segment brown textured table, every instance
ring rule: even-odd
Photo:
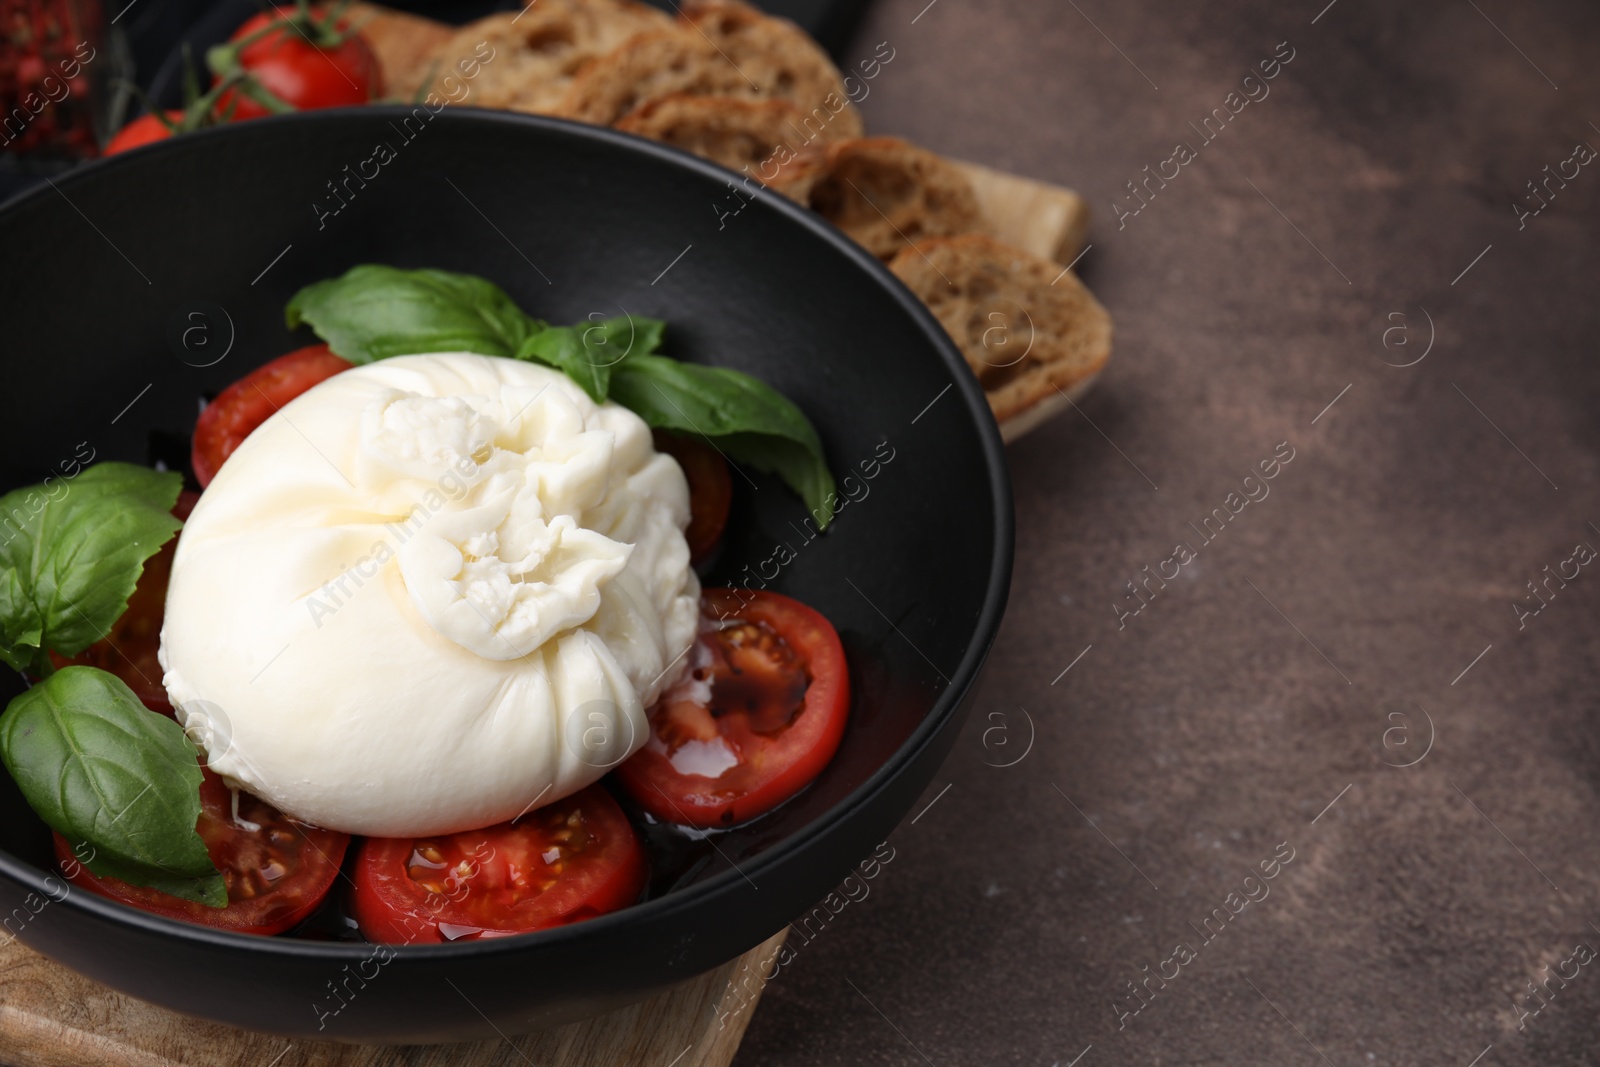
[[[863,107],[872,128],[1083,191],[1097,214],[1081,272],[1117,317],[1117,354],[1085,404],[1010,449],[1019,521],[1010,609],[969,727],[918,814],[894,833],[895,861],[772,981],[737,1062],[748,1064],[1324,1064],[1558,1065],[1599,1063],[1600,965],[1586,959],[1600,944],[1599,571],[1574,546],[1600,546],[1596,253],[1600,168],[1571,161],[1580,140],[1600,147],[1600,10],[1579,2],[1312,0],[1181,5],[1101,0],[878,0],[849,54],[895,47]],[[1127,583],[1146,568],[1179,574],[1119,630]],[[1113,207],[1146,168],[1174,176],[1119,228]],[[1264,88],[1242,78],[1286,41],[1294,56]],[[1284,441],[1295,457],[1269,482],[1243,480]],[[1240,110],[1208,144],[1195,126],[1229,103]],[[1541,609],[1526,583],[1563,571]],[[1576,172],[1549,184],[1539,214],[1526,182]],[[1195,150],[1188,164],[1167,163],[1179,141]]]

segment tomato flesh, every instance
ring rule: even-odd
[[[177,541],[175,536],[147,561],[126,609],[103,638],[70,659],[53,652],[50,659],[57,669],[75,664],[97,667],[119,677],[149,709],[171,716],[174,712],[162,681],[164,673],[158,658],[166,594]],[[186,521],[199,495],[185,490],[180,495],[172,513]]]
[[[703,441],[657,430],[653,432],[656,450],[670,455],[679,463],[689,484],[691,516],[685,536],[691,552],[691,563],[696,566],[710,558],[721,539],[729,516],[732,494],[732,484],[728,464],[718,451]]]
[[[154,114],[145,114],[133,120],[112,136],[104,148],[103,155],[113,155],[171,137],[171,128]],[[180,123],[184,117],[183,110],[168,110],[164,112],[167,120],[173,123]]]
[[[601,786],[593,786],[510,822],[479,830],[415,839],[368,838],[360,847],[355,874],[354,914],[361,932],[369,941],[392,944],[431,943],[500,937],[573,923],[624,907],[637,901],[648,876],[648,865],[635,832],[618,805]]]
[[[206,769],[200,791],[202,811],[196,827],[227,886],[229,905],[219,909],[88,871],[64,836],[54,834],[56,857],[67,880],[91,892],[164,917],[242,933],[272,935],[288,930],[308,918],[322,903],[337,876],[350,837],[293,821],[265,802],[241,791],[238,795],[238,821],[234,819],[232,791],[220,777]]]
[[[272,23],[294,15],[293,7],[259,13],[240,26],[230,39],[236,42],[266,30],[239,51],[239,62],[263,87],[289,105],[300,110],[360,105],[382,95],[381,77],[375,55],[358,33],[349,32],[349,20],[339,20],[338,29],[346,35],[341,43],[327,48],[316,47],[302,32],[286,22],[271,30]],[[231,88],[218,99],[218,114],[239,120],[261,117],[270,113],[262,104]]]
[[[351,367],[349,362],[333,354],[325,343],[298,349],[261,366],[226,388],[201,412],[194,431],[192,463],[196,478],[202,487],[208,485],[226,460],[245,438],[280,408],[316,384]]]
[[[617,769],[618,779],[633,799],[658,820],[703,828],[730,826],[757,817],[795,795],[817,776],[837,751],[849,713],[848,669],[836,631],[819,613],[793,599],[765,591],[705,590],[702,603],[705,621],[686,673],[649,712],[652,734],[645,747]]]

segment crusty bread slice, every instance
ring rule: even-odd
[[[957,344],[984,389],[1006,440],[1012,440],[1079,395],[1106,364],[1111,352],[1112,330],[1110,315],[1071,272],[1053,262],[977,233],[953,237],[929,238],[899,252],[888,266],[932,311]]]
[[[601,125],[612,125],[640,105],[656,97],[673,94],[758,97],[764,95],[762,87],[745,76],[704,37],[676,23],[632,38],[615,50],[584,65],[552,113],[568,118]]]
[[[796,27],[764,15],[739,15],[741,29],[723,36],[714,23],[709,28],[686,17],[671,27],[636,35],[607,55],[588,62],[578,71],[553,114],[602,125],[614,124],[635,108],[661,95],[682,94],[789,100],[807,112],[806,124],[852,134],[860,130],[860,121],[850,104],[837,71]]]
[[[634,109],[615,124],[615,128],[681,148],[753,178],[779,173],[784,162],[817,137],[825,141],[838,136],[837,127],[807,125],[807,113],[791,101],[673,93],[653,99]]]
[[[763,88],[766,95],[776,95],[793,101],[808,115],[810,122],[833,130],[824,140],[862,136],[863,126],[858,110],[851,104],[842,74],[823,50],[805,31],[789,20],[770,16],[739,0],[692,0],[680,9],[680,18],[708,38],[727,59]]]
[[[433,48],[429,58],[435,88],[460,59],[473,56],[481,41],[494,48],[493,59],[481,65],[468,102],[475,106],[541,113],[555,112],[580,68],[598,57],[610,53],[636,34],[674,25],[664,12],[632,0],[538,0],[521,11],[492,15],[466,25]]]
[[[929,151],[898,138],[878,137],[842,141],[810,148],[770,185],[817,211],[874,254],[887,261],[909,245],[928,238],[984,231],[985,223],[969,180],[956,165]]]

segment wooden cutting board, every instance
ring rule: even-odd
[[[640,1064],[650,1067],[728,1067],[752,1015],[765,975],[786,935],[784,931],[737,960],[643,1002],[582,1023],[507,1040],[420,1047],[351,1046],[260,1035],[181,1016],[108,989],[50,961],[13,940],[0,947],[0,1062],[10,1067],[403,1067],[611,1067]]]
[[[1090,217],[1088,206],[1080,195],[1071,189],[1023,177],[965,161],[954,161],[968,177],[994,236],[1001,241],[1065,265],[1073,263],[1082,251]]]

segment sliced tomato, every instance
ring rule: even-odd
[[[316,384],[351,367],[350,363],[333,354],[325,343],[298,349],[257,368],[222,391],[201,413],[195,427],[192,460],[195,476],[202,487],[208,485],[224,462],[249,434],[280,408]]]
[[[173,125],[181,124],[185,116],[183,110],[166,110],[164,114],[166,121],[152,113],[142,115],[130,122],[109,139],[102,154],[107,156],[123,152],[170,137]]]
[[[363,936],[376,943],[432,943],[500,937],[573,923],[624,907],[637,901],[649,874],[642,846],[620,807],[601,786],[590,786],[571,796],[506,823],[484,829],[425,838],[369,838],[360,846],[354,878],[353,912]]]
[[[834,756],[843,735],[849,708],[848,672],[842,646],[834,627],[818,612],[791,598],[765,591],[721,589],[703,592],[704,625],[686,673],[649,712],[652,734],[645,747],[616,769],[620,783],[647,812],[664,821],[704,828],[723,827],[747,821],[776,807],[808,785]]]
[[[200,794],[203,808],[196,827],[227,886],[229,905],[219,909],[89,872],[63,836],[55,834],[55,852],[63,873],[74,885],[139,909],[171,918],[242,933],[269,935],[285,932],[309,917],[322,903],[338,874],[350,837],[296,822],[260,799],[240,791],[235,818],[233,793],[220,777],[205,769]]]
[[[236,63],[257,80],[262,87],[293,108],[301,110],[366,104],[382,94],[381,74],[375,54],[347,19],[303,18],[292,5],[284,5],[275,10],[261,12],[243,23],[231,38]],[[268,115],[268,109],[239,90],[229,89],[218,100],[218,113],[239,121]]]
[[[732,482],[727,462],[719,452],[703,441],[656,430],[654,434],[655,449],[673,457],[681,465],[689,485],[691,517],[686,533],[692,563],[698,565],[710,557],[720,540],[728,519],[732,494]]]
[[[56,669],[75,664],[92,666],[108,671],[122,680],[149,709],[172,716],[173,710],[162,682],[164,673],[158,657],[166,594],[177,541],[175,536],[147,561],[126,609],[104,637],[71,659],[52,652],[51,659]],[[172,511],[180,519],[186,521],[199,495],[185,490]]]

